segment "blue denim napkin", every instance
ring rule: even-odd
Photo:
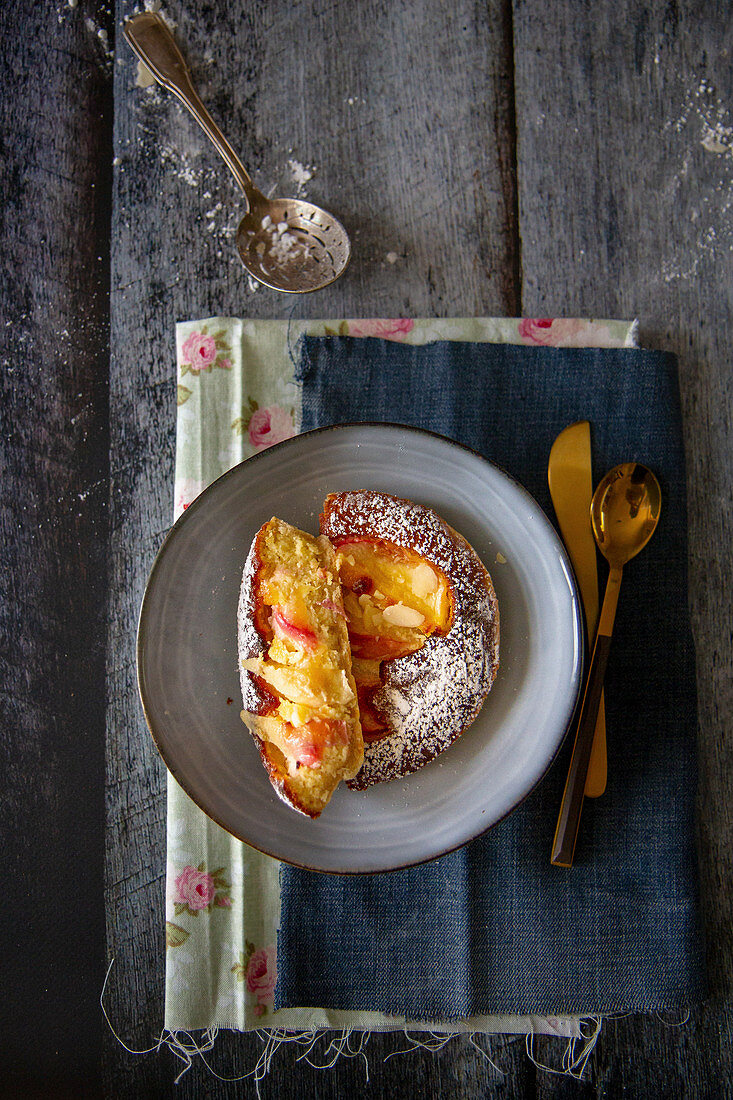
[[[299,379],[303,388],[303,430],[346,421],[387,420],[430,429],[467,444],[517,477],[554,519],[545,476],[550,446],[562,427],[581,419],[591,420],[595,481],[620,461],[640,460],[657,472],[663,491],[662,518],[654,538],[625,574],[606,683],[609,768],[608,792],[586,806],[572,870],[551,867],[549,853],[571,748],[569,742],[537,790],[508,818],[458,851],[425,865],[388,874],[351,878],[283,868],[277,1005],[309,1005],[404,1014],[412,1018],[453,1019],[480,1013],[604,1013],[623,1010],[644,1011],[688,1003],[703,990],[703,959],[698,923],[693,829],[696,714],[694,655],[688,618],[685,479],[676,362],[672,355],[638,350],[553,348],[443,342],[418,347],[373,339],[304,337],[300,350]]]

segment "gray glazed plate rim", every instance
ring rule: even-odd
[[[154,742],[169,771],[182,788],[207,816],[231,834],[264,854],[309,870],[348,874],[362,874],[401,869],[445,855],[487,831],[519,807],[546,774],[563,742],[578,705],[584,660],[584,623],[578,590],[566,552],[554,528],[532,496],[512,475],[467,447],[439,434],[401,424],[362,422],[334,425],[305,432],[244,460],[213,481],[192,503],[171,528],[155,558],[145,589],[139,617],[137,647],[138,685],[146,722]],[[157,628],[151,614],[151,594],[161,582],[172,547],[185,538],[197,516],[207,511],[213,498],[233,483],[249,479],[254,469],[273,465],[284,453],[316,450],[324,441],[355,433],[360,438],[399,434],[406,452],[421,440],[448,449],[460,468],[461,462],[471,461],[503,482],[506,487],[535,511],[535,519],[552,543],[552,552],[561,563],[571,611],[574,647],[573,668],[567,687],[566,712],[561,727],[556,728],[541,768],[517,798],[487,821],[477,814],[474,826],[452,842],[434,844],[430,850],[406,859],[387,859],[378,864],[366,858],[363,866],[341,865],[339,860],[304,857],[289,850],[287,845],[271,844],[233,825],[231,816],[222,812],[213,799],[203,796],[198,784],[182,767],[155,717],[154,694],[146,667],[151,639]],[[298,823],[306,820],[288,808],[282,807]],[[258,772],[266,779],[257,753],[256,762]],[[494,578],[500,566],[488,564]],[[249,545],[241,547],[241,563],[246,555]],[[394,495],[406,495],[396,486]],[[243,724],[242,735],[251,741]],[[238,715],[240,699],[235,700]],[[328,806],[320,820],[330,811]]]

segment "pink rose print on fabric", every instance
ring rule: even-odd
[[[198,870],[188,864],[175,879],[175,890],[174,901],[184,905],[193,910],[199,910],[207,908],[215,896],[215,887],[211,875]]]
[[[210,335],[200,332],[193,332],[184,342],[182,346],[183,359],[189,366],[192,371],[197,372],[212,364],[216,360],[217,352],[215,339]]]
[[[258,408],[253,411],[247,427],[250,444],[259,451],[290,438],[295,435],[295,429],[291,413],[279,406],[271,406],[264,408]]]
[[[203,325],[191,334],[182,342],[179,366],[179,378],[177,390],[177,403],[182,406],[191,396],[193,392],[182,380],[188,375],[198,379],[204,374],[209,374],[215,369],[232,370],[231,349],[224,329],[209,334],[207,325]]]
[[[249,992],[255,994],[259,1004],[264,1004],[272,1001],[276,982],[276,954],[273,946],[256,950],[250,958],[246,973],[246,982]]]
[[[245,941],[246,952],[239,955],[239,961],[230,969],[236,976],[238,981],[246,981],[247,991],[255,997],[253,1011],[256,1016],[263,1016],[274,1001],[274,992],[277,978],[276,959],[276,950],[273,945],[257,949],[253,943]]]
[[[397,318],[393,319],[369,319],[351,322],[349,326],[349,335],[364,337],[366,336],[397,340],[404,338],[414,327],[414,320],[406,318]]]
[[[549,345],[555,343],[556,331],[553,332],[554,319],[534,319],[524,318],[519,322],[518,329],[519,336],[524,340],[530,343]]]
[[[179,916],[185,912],[196,917],[200,911],[211,911],[212,907],[227,908],[233,904],[227,892],[231,887],[223,876],[224,868],[219,868],[208,874],[205,869],[205,864],[201,863],[197,868],[187,864],[175,879],[173,891],[173,900],[175,915]]]
[[[623,341],[613,337],[608,327],[598,322],[573,319],[534,319],[526,318],[519,321],[518,334],[525,343],[547,346],[586,347],[622,346]]]

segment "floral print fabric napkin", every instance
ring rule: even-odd
[[[277,968],[277,933],[280,911],[279,863],[236,840],[208,818],[168,775],[167,804],[166,977],[165,1026],[170,1033],[214,1028],[312,1030],[324,1028],[383,1031],[404,1029],[451,1033],[536,1033],[579,1037],[579,1018],[511,1015],[479,1016],[460,1021],[413,1020],[374,1012],[335,1011],[312,1006],[273,1010]],[[251,321],[233,318],[214,318],[177,324],[178,403],[175,490],[175,519],[208,484],[242,460],[297,433],[300,425],[301,393],[294,379],[294,348],[301,335],[373,336],[414,344],[445,340],[584,347],[636,347],[635,325],[627,322],[565,319],[384,319],[328,321]]]

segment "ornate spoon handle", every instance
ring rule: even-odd
[[[261,196],[253,184],[241,161],[209,113],[194,86],[189,68],[163,19],[157,13],[145,12],[131,18],[124,26],[125,39],[161,86],[172,92],[181,101],[204,131],[227,165],[244,194],[251,208]]]

